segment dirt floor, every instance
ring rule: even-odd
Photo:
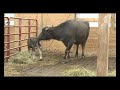
[[[61,63],[61,62],[63,59],[64,53],[60,52],[54,52],[51,51],[47,52],[43,52],[43,57],[44,57],[42,61],[36,60],[36,63],[32,64],[17,64],[10,62],[4,64],[4,76],[65,76],[64,74],[66,70],[70,70],[71,69],[84,67],[85,69],[90,70],[95,72],[96,70],[96,64],[97,60],[96,62],[97,57],[93,55],[89,56],[90,55],[86,55],[84,59],[83,59],[79,57],[80,58],[75,58],[73,52],[71,55],[71,60],[69,62],[65,63]],[[109,72],[116,71],[116,57],[110,57],[109,60]]]

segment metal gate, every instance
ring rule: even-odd
[[[29,19],[15,18],[4,17],[4,60],[6,60],[7,63],[8,61],[8,59],[12,56],[18,54],[16,53],[12,53],[11,55],[11,50],[16,49],[18,49],[18,51],[22,51],[21,50],[22,47],[26,47],[27,45],[28,44],[24,45],[21,45],[21,41],[29,40],[27,39],[29,38],[31,33],[35,33],[36,35],[35,36],[37,37],[37,34],[38,30],[37,32],[38,25],[38,21],[35,19]],[[17,26],[18,30],[19,33],[10,33],[11,28],[16,28]],[[18,25],[14,24],[16,25],[12,26],[10,24],[11,19],[14,20],[19,20],[15,23],[18,23]],[[10,36],[15,36],[13,35],[17,35],[19,39],[20,40],[12,40],[11,41]],[[16,47],[11,48],[10,44],[13,43],[14,43],[17,42],[20,44]],[[23,33],[22,31],[22,27],[26,27],[28,30],[28,32],[27,33]],[[24,34],[26,34],[28,37],[25,39],[21,39],[21,36]],[[27,24],[29,25],[23,25],[21,24],[25,22],[23,21],[27,21]],[[32,29],[30,28],[35,27],[35,31],[33,32],[31,32]],[[35,20],[35,25],[32,25],[31,22],[32,20],[34,22]],[[7,25],[5,25],[5,21],[7,21]],[[5,30],[7,29],[7,33],[5,33],[6,31]],[[5,54],[6,52],[6,56]]]

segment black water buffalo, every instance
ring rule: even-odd
[[[41,61],[42,57],[42,53],[40,49],[40,45],[41,47],[40,43],[39,43],[37,38],[35,37],[30,37],[30,39],[29,37],[27,41],[28,47],[29,52],[32,47],[32,51],[33,59],[35,58],[35,49],[37,48],[39,50],[40,58]]]
[[[84,50],[87,39],[89,35],[89,29],[90,31],[89,22],[85,21],[75,20],[69,20],[65,22],[64,22],[57,26],[53,27],[44,27],[42,30],[42,31],[38,37],[38,41],[43,40],[55,39],[63,42],[66,47],[64,59],[70,58],[69,54],[70,52],[70,50],[74,43],[75,44],[76,44],[77,47],[75,56],[78,57],[78,48],[80,43],[82,47],[82,56],[84,56]]]

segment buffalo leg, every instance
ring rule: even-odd
[[[28,50],[30,53],[30,48],[28,46]]]
[[[70,52],[69,50],[68,54],[68,58],[70,58],[70,54],[69,56]]]
[[[30,53],[30,46],[28,46],[28,50]]]
[[[70,58],[70,54],[69,56],[70,52],[69,50],[68,55],[65,50],[65,54],[64,59],[66,59],[67,54],[69,59]],[[67,49],[68,43],[63,42]]]
[[[28,45],[28,50],[30,54],[33,54],[33,51],[32,53],[29,46]]]
[[[34,60],[35,58],[35,48],[32,48],[32,54]]]
[[[65,54],[64,59],[70,58],[70,54],[69,56],[70,50],[65,50]]]
[[[42,60],[42,51],[40,50],[40,46],[38,42],[37,46],[40,56],[40,60]]]
[[[76,44],[76,52],[75,57],[78,57],[78,52],[79,44]]]
[[[70,50],[73,44],[73,42],[69,42],[71,43],[68,43],[68,45],[65,51],[65,54],[64,59],[66,59],[66,61],[69,55],[70,51]]]
[[[86,45],[82,44],[82,58],[84,58],[84,50],[85,46]]]

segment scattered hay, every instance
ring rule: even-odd
[[[107,74],[110,76],[116,76],[116,70],[113,71]]]
[[[4,65],[4,76],[26,76],[26,72],[25,74],[26,70],[27,70],[38,67],[38,68],[41,67],[44,69],[43,66],[47,67],[47,66],[59,64],[59,60],[60,62],[63,57],[63,53],[59,52],[58,54],[56,50],[56,52],[48,52],[44,51],[43,54],[43,60],[41,61],[37,61],[39,60],[35,59],[33,61],[32,56],[28,51],[23,51],[25,52],[20,52],[16,55],[10,58],[12,59],[8,60],[12,62],[6,63]],[[84,68],[79,65],[73,65],[68,68],[64,69],[63,73],[62,71],[64,77],[65,76],[79,77],[83,77],[85,76],[89,77],[96,76],[97,78],[96,73],[96,71],[92,71],[84,67]],[[113,71],[108,73],[108,76],[116,76],[116,72],[115,70]],[[75,60],[78,58],[74,58]],[[85,58],[88,59],[90,58]],[[35,57],[37,58],[37,56]],[[39,56],[38,57],[39,59]],[[93,60],[93,57],[92,58]]]
[[[74,69],[65,70],[64,75],[67,76],[97,76],[94,74],[96,73],[92,71],[84,68],[72,68]]]
[[[4,74],[5,78],[7,76],[18,76],[22,74],[16,70],[16,66],[18,66],[18,64],[15,64],[10,62],[5,64],[4,65]]]

